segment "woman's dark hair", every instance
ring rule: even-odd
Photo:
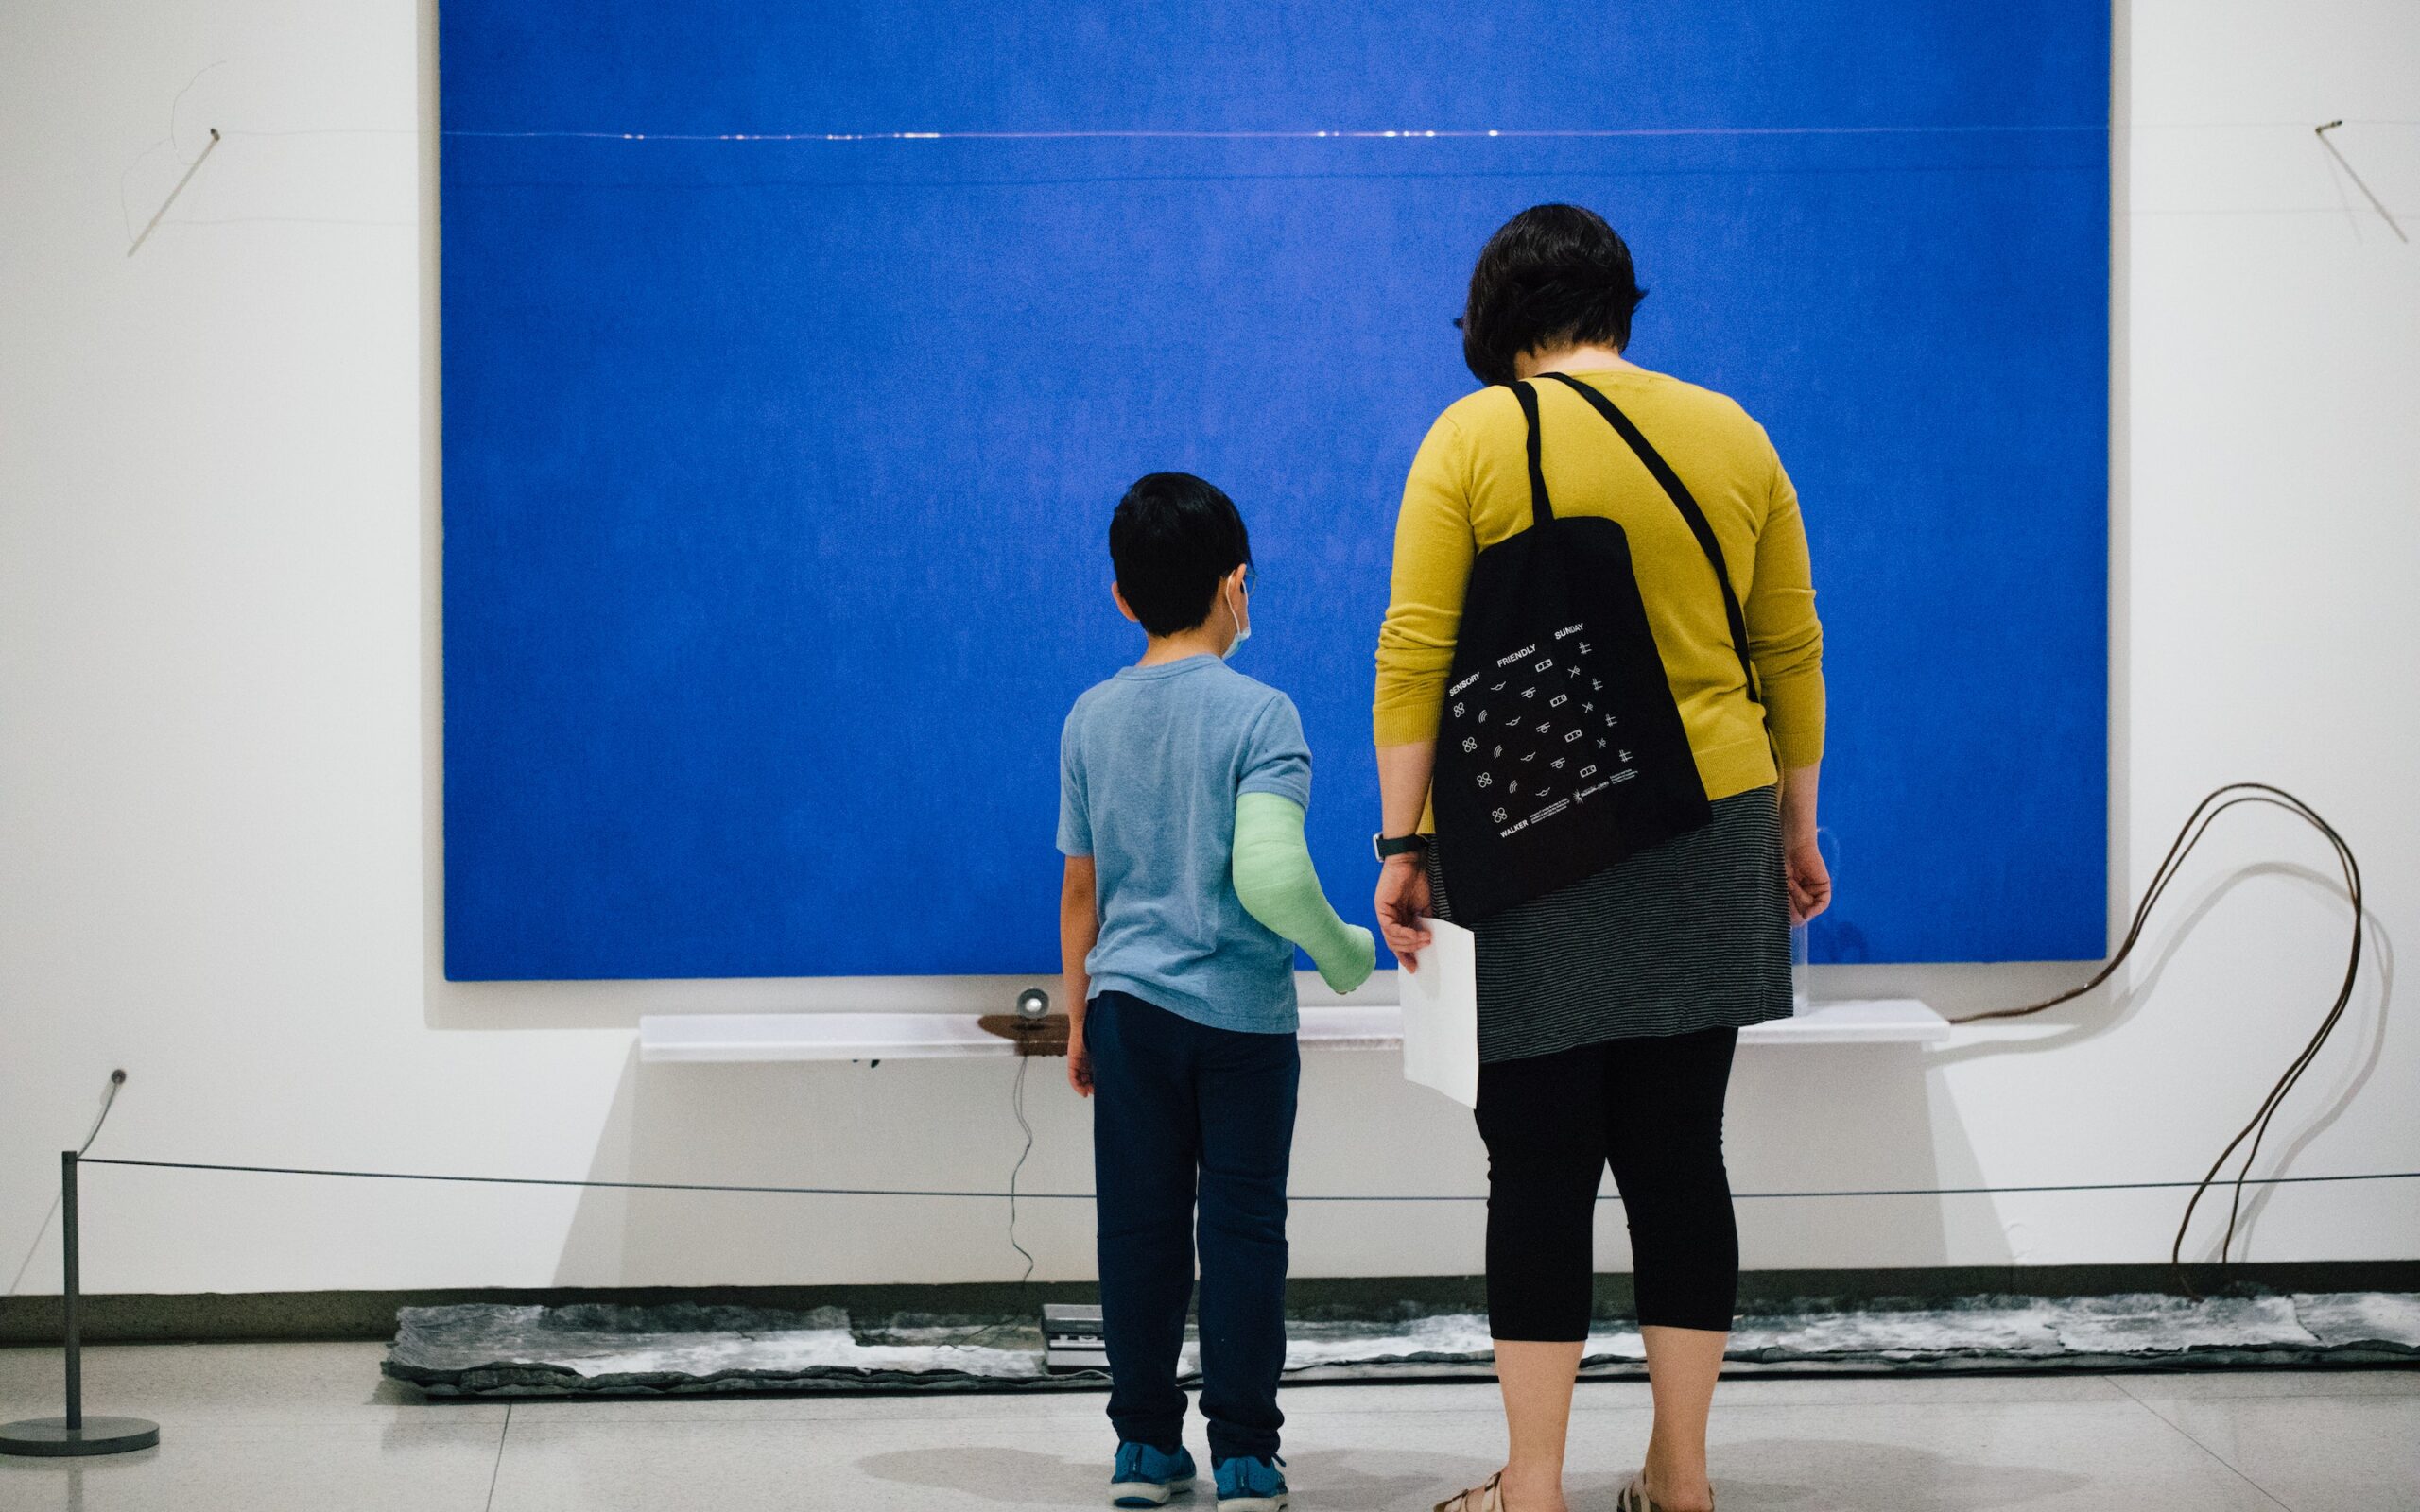
[[[1487,242],[1473,271],[1461,327],[1466,365],[1485,384],[1510,383],[1515,376],[1514,358],[1542,347],[1599,344],[1620,350],[1629,342],[1633,314],[1646,293],[1636,283],[1631,252],[1619,235],[1595,212],[1568,204],[1546,204],[1526,209],[1500,227]]]
[[[1115,579],[1122,596],[1150,634],[1166,637],[1201,625],[1208,616],[1219,582],[1237,566],[1252,560],[1248,536],[1238,510],[1226,494],[1201,478],[1183,472],[1158,472],[1143,476],[1129,489],[1114,513],[1108,535]]]

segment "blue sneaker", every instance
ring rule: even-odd
[[[1283,1512],[1288,1503],[1288,1487],[1279,1468],[1283,1459],[1237,1456],[1216,1463],[1215,1473],[1219,1512]]]
[[[1126,1508],[1156,1507],[1164,1504],[1173,1496],[1191,1492],[1197,1470],[1195,1461],[1182,1444],[1170,1452],[1138,1442],[1122,1442],[1115,1452],[1111,1487],[1111,1505]]]

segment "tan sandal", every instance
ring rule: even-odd
[[[1500,1485],[1502,1471],[1499,1470],[1479,1486],[1468,1488],[1444,1501],[1436,1503],[1431,1512],[1505,1512]]]
[[[1653,1501],[1645,1489],[1643,1472],[1634,1476],[1617,1496],[1615,1505],[1616,1512],[1664,1512],[1661,1504]]]

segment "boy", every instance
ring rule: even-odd
[[[1220,1512],[1276,1512],[1287,1505],[1275,1397],[1285,1351],[1286,1186],[1299,1072],[1292,949],[1302,944],[1331,987],[1350,991],[1373,971],[1372,934],[1340,920],[1322,895],[1302,836],[1311,765],[1295,707],[1282,695],[1223,663],[1250,633],[1251,549],[1239,513],[1221,490],[1187,473],[1151,473],[1131,488],[1109,528],[1116,604],[1149,637],[1142,660],[1080,696],[1063,730],[1059,848],[1066,856],[1061,917],[1071,1086],[1094,1100],[1098,1260],[1104,1336],[1114,1382],[1108,1410],[1119,1440],[1111,1480],[1114,1506],[1155,1506],[1191,1486],[1196,1465],[1181,1442],[1186,1399],[1175,1383],[1193,1280],[1198,1192],[1201,1390]]]

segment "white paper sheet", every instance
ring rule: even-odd
[[[1466,1107],[1476,1108],[1478,1078],[1477,1028],[1475,936],[1469,930],[1432,918],[1420,922],[1431,934],[1431,943],[1417,955],[1417,971],[1398,971],[1403,1021],[1403,1059],[1405,1079],[1437,1091]]]

